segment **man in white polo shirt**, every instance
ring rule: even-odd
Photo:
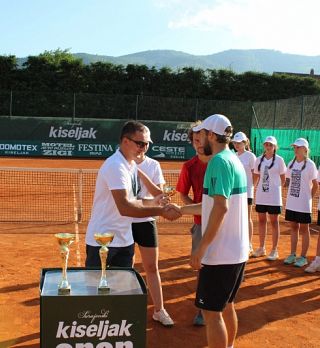
[[[130,121],[123,126],[120,137],[120,146],[118,150],[104,162],[99,170],[96,182],[96,187],[91,216],[87,229],[86,238],[86,267],[100,267],[99,247],[94,238],[94,233],[98,233],[111,232],[115,233],[114,238],[109,247],[107,263],[110,266],[131,267],[134,253],[134,244],[131,227],[132,217],[161,216],[171,220],[178,218],[180,216],[177,211],[168,207],[163,207],[159,205],[160,196],[149,200],[137,200],[138,187],[137,174],[137,167],[134,159],[142,153],[151,141],[150,130],[140,122]]]
[[[202,203],[184,206],[180,209],[183,214],[202,214],[202,238],[196,250],[192,252],[190,264],[195,269],[200,269],[195,305],[202,310],[205,320],[208,344],[209,348],[217,347],[222,348],[232,348],[237,332],[237,317],[234,306],[234,300],[241,283],[249,251],[247,196],[247,183],[245,171],[239,159],[229,148],[232,135],[232,127],[229,119],[222,115],[216,114],[205,119],[200,125],[193,128],[194,132],[200,132],[200,141],[204,148],[204,154],[213,156],[208,164],[204,179],[203,196]]]

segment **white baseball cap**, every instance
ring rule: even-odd
[[[234,136],[232,140],[232,142],[239,142],[246,141],[248,140],[246,134],[242,132],[237,132]]]
[[[150,129],[146,126],[144,125],[146,135],[147,133],[148,141],[149,143],[153,143],[152,139],[151,138],[151,134]]]
[[[226,116],[219,114],[215,114],[206,118],[200,125],[193,127],[192,131],[197,132],[203,129],[210,131],[211,131],[219,135],[225,135],[225,131],[227,127],[231,126],[231,124],[229,120]]]
[[[277,141],[275,137],[273,136],[267,136],[265,139],[263,144],[268,143],[266,142],[273,144],[273,145],[277,146]]]
[[[295,146],[293,145],[301,147],[302,146],[306,148],[307,149],[309,149],[309,145],[308,141],[304,138],[300,138],[296,139],[294,143],[290,145],[293,146]]]

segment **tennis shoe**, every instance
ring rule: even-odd
[[[156,312],[153,313],[153,320],[160,322],[163,326],[170,327],[172,327],[174,324],[173,320],[171,318],[165,309],[161,309],[160,311]]]
[[[254,251],[252,246],[250,243],[249,252],[249,258],[253,257],[253,255]]]
[[[314,273],[318,271],[320,271],[320,262],[317,262],[315,259],[305,270],[305,272],[310,273]]]
[[[284,264],[288,265],[290,264],[294,264],[296,262],[297,258],[296,259],[296,254],[291,254],[284,260]]]
[[[294,264],[295,267],[302,267],[308,264],[308,261],[307,261],[306,257],[301,256],[297,258],[295,263]]]
[[[205,325],[203,316],[201,311],[199,311],[194,318],[193,323],[194,326],[203,326]]]
[[[264,247],[260,247],[256,249],[253,254],[253,257],[257,258],[258,257],[264,256],[266,255],[266,251]]]
[[[278,259],[279,257],[279,255],[277,249],[273,249],[267,257],[267,260],[274,261]]]

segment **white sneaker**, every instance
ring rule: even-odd
[[[252,256],[255,257],[260,257],[266,255],[266,251],[264,247],[260,247],[258,248],[254,251],[254,252]]]
[[[277,249],[273,249],[267,257],[267,260],[274,261],[278,259],[279,257],[279,255]]]
[[[320,271],[320,263],[315,260],[305,269],[305,272],[310,273],[314,273],[318,271]]]
[[[165,309],[161,309],[160,311],[156,312],[154,312],[152,319],[159,322],[164,326],[169,327],[172,327],[174,324],[173,320],[171,318]]]
[[[249,250],[249,258],[252,257],[253,257],[253,255],[254,251],[252,246],[250,243]]]

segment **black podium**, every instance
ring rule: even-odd
[[[71,286],[71,291],[69,295],[58,295],[58,284],[61,278],[61,269],[48,268],[42,270],[40,284],[40,342],[42,348],[146,348],[146,326],[147,296],[145,283],[140,275],[133,268],[107,268],[107,276],[110,290],[108,294],[99,295],[97,289],[102,271],[98,269],[74,268],[69,268],[67,272],[68,280]]]

